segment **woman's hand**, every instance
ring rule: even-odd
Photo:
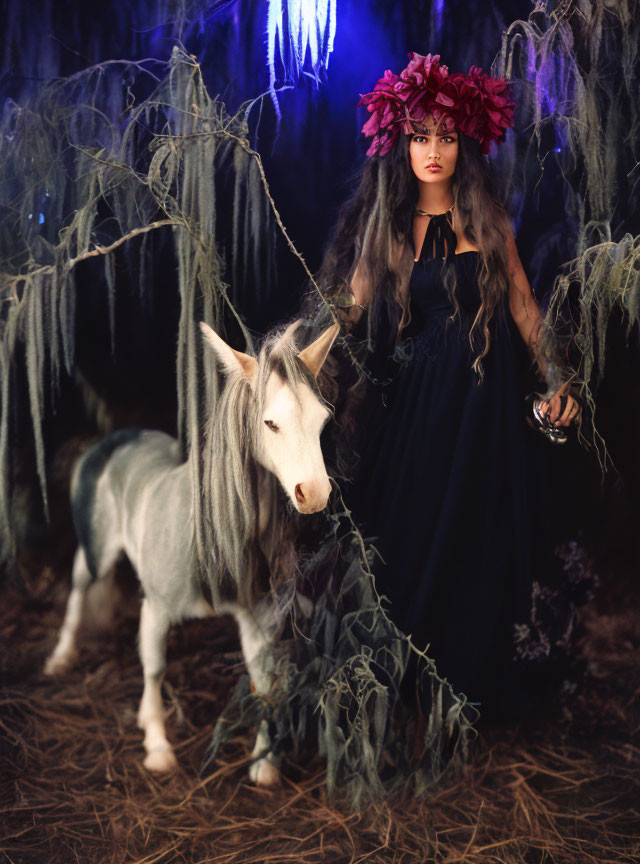
[[[555,426],[568,426],[580,415],[580,404],[567,392],[570,382],[566,381],[549,400],[542,402],[540,406],[540,412],[550,420]]]
[[[334,308],[342,328],[347,332],[351,332],[358,322],[364,311],[364,307],[354,302],[350,305],[341,305]],[[352,294],[349,300],[354,300]]]

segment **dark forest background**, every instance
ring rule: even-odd
[[[316,271],[338,209],[349,193],[366,148],[359,132],[366,115],[355,109],[359,94],[369,91],[386,68],[402,69],[408,51],[439,53],[450,69],[466,71],[473,63],[488,69],[500,49],[502,34],[513,20],[527,18],[535,5],[525,0],[370,0],[338,0],[334,49],[319,82],[308,65],[297,80],[289,80],[279,66],[277,108],[270,95],[266,47],[268,0],[183,0],[83,3],[66,0],[3,0],[0,93],[6,111],[7,100],[27,106],[47,80],[73,75],[88,66],[116,59],[168,58],[177,40],[199,61],[209,94],[218,94],[232,114],[246,101],[262,96],[250,114],[250,139],[262,158],[275,203],[291,237],[312,271]],[[115,425],[133,422],[176,431],[175,359],[179,301],[173,256],[166,250],[154,263],[153,276],[157,286],[152,298],[138,296],[135,276],[140,245],[134,240],[118,258],[114,348],[112,352],[104,277],[91,262],[78,268],[76,365],[83,378],[115,418]],[[608,327],[606,374],[596,393],[596,422],[605,439],[615,467],[603,475],[596,458],[573,442],[552,452],[555,487],[552,502],[560,539],[582,536],[596,552],[604,569],[637,571],[638,553],[634,533],[640,509],[640,472],[637,443],[640,432],[638,327],[627,333],[624,320],[614,315]],[[540,153],[527,169],[526,190],[512,215],[522,261],[540,304],[545,303],[560,265],[575,254],[575,227],[564,220],[562,176],[554,153],[562,144],[551,134],[542,137]],[[307,283],[303,268],[276,230],[272,280],[269,292],[244,290],[239,310],[250,331],[258,336],[275,323],[296,313]],[[51,468],[63,443],[74,434],[93,430],[76,382],[64,379],[55,413],[46,420],[47,453]],[[19,473],[27,494],[24,540],[38,540],[46,530],[38,502],[37,480],[30,454],[28,405],[24,404],[16,428],[23,431]],[[625,232],[640,233],[637,211],[616,212],[617,240]],[[224,225],[229,196],[224,194],[224,177],[219,202],[220,248],[226,262],[230,259]],[[235,276],[229,267],[223,278],[232,284]],[[230,321],[230,338],[240,340]],[[588,55],[587,44],[575,48]],[[539,8],[563,5],[538,3]],[[46,211],[40,213],[46,231]]]

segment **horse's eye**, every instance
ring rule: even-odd
[[[278,432],[279,430],[279,426],[274,422],[270,420],[265,420],[264,422],[267,427],[274,432]]]

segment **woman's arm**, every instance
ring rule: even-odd
[[[351,331],[361,318],[370,299],[367,281],[364,276],[363,267],[359,261],[349,285],[349,290],[336,296],[333,301],[337,309],[338,315],[347,331]]]
[[[509,284],[509,306],[512,317],[523,339],[535,361],[540,381],[546,380],[547,370],[547,363],[540,346],[539,338],[542,325],[542,316],[521,263],[513,234],[509,233],[507,241]]]
[[[371,286],[362,257],[357,264],[350,283],[350,293],[345,294],[338,298],[338,304],[341,309],[343,319],[352,327],[358,322],[372,298],[372,291]],[[405,274],[408,251],[408,247],[403,247],[401,243],[395,242],[391,265],[403,273],[404,279],[404,287],[406,292],[408,285],[408,270]],[[413,260],[412,254],[409,260]]]
[[[543,318],[521,263],[513,234],[510,231],[507,240],[509,283],[509,308],[514,321],[524,341],[535,360],[540,379],[548,381],[549,364],[542,350],[540,339]],[[543,402],[541,408],[543,414],[549,413],[549,420],[560,425],[569,425],[579,411],[579,405],[567,391],[570,383],[567,381],[556,391],[549,401]]]
[[[347,310],[349,318],[354,324],[357,323],[371,299],[371,286],[365,276],[363,262],[361,257],[356,267],[350,286],[354,301],[354,305]]]

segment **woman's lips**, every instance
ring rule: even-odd
[[[442,167],[438,165],[429,165],[431,166],[427,166],[427,171],[435,173],[443,169],[442,168]]]

